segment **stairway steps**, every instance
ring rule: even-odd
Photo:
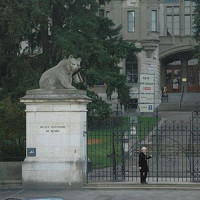
[[[168,96],[168,102],[162,102],[159,107],[159,110],[162,111],[192,111],[196,109],[198,104],[200,104],[200,93],[184,93],[183,96],[181,107],[180,109],[180,105],[181,93],[169,93]]]

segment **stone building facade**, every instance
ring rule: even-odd
[[[144,87],[146,83],[142,82],[141,77],[146,78],[150,77],[152,84],[152,93],[154,94],[145,97],[155,108],[161,103],[161,94],[163,86],[167,87],[169,93],[181,93],[183,86],[186,93],[195,93],[200,92],[200,75],[195,66],[196,62],[193,58],[192,50],[195,43],[194,39],[192,38],[193,30],[194,10],[195,4],[190,0],[111,0],[110,2],[100,6],[99,11],[99,15],[110,18],[117,26],[121,25],[122,27],[121,33],[126,40],[131,42],[136,40],[138,46],[143,48],[143,51],[137,55],[137,62],[133,62],[131,60],[123,60],[120,65],[122,68],[122,73],[127,74],[127,82],[131,87],[131,100],[129,108],[136,108],[140,113],[141,103],[145,105],[145,101],[142,101],[142,94],[146,95],[144,88],[148,90],[151,86],[147,84],[148,87]],[[96,86],[95,90],[104,98],[105,98],[104,86]],[[117,94],[113,94],[112,102],[117,105]],[[147,108],[153,109],[146,104]]]

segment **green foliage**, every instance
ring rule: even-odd
[[[199,71],[200,69],[200,1],[198,0],[191,0],[196,3],[194,19],[194,39],[196,40],[197,44],[194,48],[195,56],[196,59],[198,59],[198,62],[197,67]]]
[[[13,103],[10,97],[8,97],[1,101],[0,102],[0,154],[0,161],[19,160],[23,160],[25,156],[25,110],[24,112],[25,106],[21,104],[18,102]]]
[[[88,111],[88,119],[89,121],[94,119],[98,119],[100,121],[105,119],[109,117],[112,111],[110,107],[111,105],[106,103],[106,102],[102,100],[102,98],[98,96],[95,92],[91,91],[82,83],[77,83],[79,84],[75,84],[78,89],[82,90],[86,90],[86,92],[87,96],[91,98],[91,103],[89,103],[87,107]]]
[[[23,68],[30,66],[30,71],[35,74],[40,74],[45,70],[57,64],[63,57],[71,55],[75,57],[82,57],[82,75],[89,86],[91,87],[100,82],[104,82],[107,86],[107,95],[110,98],[113,91],[117,90],[119,93],[119,98],[123,103],[127,103],[128,89],[125,84],[125,79],[120,73],[120,69],[117,64],[129,55],[135,58],[135,53],[139,52],[134,43],[129,43],[123,39],[120,33],[121,27],[116,28],[112,21],[106,18],[96,16],[98,9],[98,4],[96,0],[84,0],[80,1],[64,0],[51,0],[47,1],[43,0],[14,0],[10,1],[6,0],[0,2],[0,30],[0,51],[1,55],[0,62],[1,67],[0,78],[10,73],[12,81],[17,77],[12,77],[12,72],[8,72],[8,65],[12,71],[15,68],[20,71],[19,67],[15,65],[15,60],[18,59],[20,67]],[[27,53],[31,53],[37,49],[42,49],[42,53],[38,54],[31,58],[32,62],[26,63],[28,58]],[[20,45],[21,41],[28,41],[28,46],[23,55],[20,56]],[[30,89],[39,86],[35,83],[38,82],[39,76],[34,76],[33,87],[31,84]],[[25,78],[26,74],[20,74]],[[9,89],[13,91],[13,87]]]
[[[92,164],[93,169],[99,169],[112,166],[113,164],[113,160],[111,156],[109,156],[113,154],[113,150],[115,150],[116,160],[116,164],[120,164],[122,160],[121,157],[122,154],[121,149],[122,151],[121,144],[122,146],[121,140],[123,131],[121,130],[125,130],[128,131],[130,135],[131,133],[130,120],[128,117],[121,117],[115,121],[114,126],[110,126],[111,122],[106,123],[106,121],[98,121],[98,123],[92,123],[90,128],[90,126],[89,125],[88,132],[88,156]],[[136,134],[137,134],[139,141],[143,141],[146,137],[149,137],[149,135],[155,127],[158,120],[154,117],[138,117],[137,130]],[[159,117],[158,122],[161,121]],[[120,120],[120,124],[118,120]],[[113,138],[113,134],[114,132],[114,136]],[[114,121],[113,117],[112,120]]]
[[[113,164],[113,160],[111,155],[113,155],[113,151],[115,150],[116,160],[116,164],[120,164],[122,161],[122,139],[121,141],[123,131],[121,130],[130,130],[130,121],[129,117],[114,117],[104,120],[95,120],[89,123],[88,126],[88,156],[90,160],[92,163],[92,168],[95,169],[99,169],[112,166]]]
[[[109,104],[108,104],[104,101],[103,101],[101,97],[100,97],[94,92],[87,90],[87,96],[91,98],[92,102],[88,104],[87,109],[88,107],[88,115],[94,117],[94,116],[98,116],[99,120],[102,120],[108,118],[110,115],[112,110],[111,109]]]
[[[160,120],[160,118],[158,118],[158,122],[156,118],[157,117],[138,117],[137,131],[137,135],[140,141],[141,141],[151,133],[154,128],[155,128],[157,122],[158,123]]]
[[[119,92],[119,100],[124,104],[128,103],[129,93],[129,89],[125,83],[125,77],[120,74],[119,62],[129,55],[135,58],[135,53],[140,51],[133,43],[129,43],[123,39],[120,33],[121,27],[116,27],[110,19],[97,16],[99,3],[101,4],[105,1],[100,2],[93,0],[2,0],[0,2],[0,101],[6,103],[10,98],[10,105],[23,110],[18,104],[18,99],[24,95],[26,90],[31,89],[38,88],[39,78],[44,71],[54,66],[64,57],[71,55],[82,58],[81,74],[86,84],[80,87],[86,90],[87,86],[91,87],[100,82],[104,82],[107,87],[107,94],[110,99],[113,90]],[[91,114],[97,115],[101,118],[106,118],[110,112],[110,106],[104,102],[98,96],[93,94],[88,91],[88,95],[92,98],[92,103],[87,106]],[[17,127],[20,126],[19,130],[24,131],[25,123],[13,124]],[[16,112],[7,112],[15,119],[18,117]],[[22,40],[28,44],[25,49],[22,46]],[[6,108],[2,106],[2,111]],[[8,134],[4,130],[3,134]],[[21,120],[24,120],[23,115]]]

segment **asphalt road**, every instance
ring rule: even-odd
[[[0,190],[0,200],[20,200],[18,199],[28,200],[39,199],[44,200],[44,198],[48,199],[49,200],[54,198],[54,200],[62,200],[60,199],[69,200],[199,200],[200,198],[200,191],[189,191],[169,190],[171,191],[165,190],[161,191],[153,190],[146,191],[142,190]]]

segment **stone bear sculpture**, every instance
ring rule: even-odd
[[[74,87],[72,85],[72,74],[80,68],[81,57],[76,59],[72,57],[74,56],[69,56],[69,57],[67,60],[66,58],[62,60],[55,66],[44,72],[41,77],[39,83],[41,89],[74,89]]]

